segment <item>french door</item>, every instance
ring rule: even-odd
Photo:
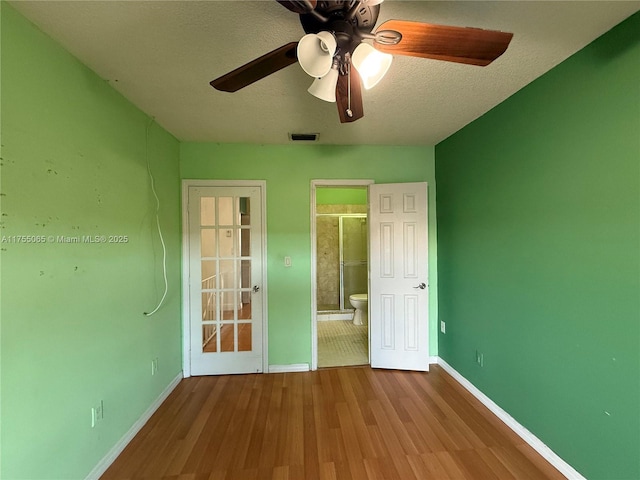
[[[188,245],[189,264],[188,269],[189,351],[190,375],[255,373],[264,371],[263,352],[264,309],[263,268],[264,245],[263,220],[263,189],[262,185],[250,186],[210,186],[192,185],[187,187]]]

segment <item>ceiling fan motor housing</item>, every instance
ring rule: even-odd
[[[369,34],[373,29],[379,16],[380,5],[369,5],[359,4],[351,19],[347,17],[349,13],[359,2],[355,0],[335,0],[333,1],[318,1],[315,12],[321,15],[307,14],[300,14],[300,21],[305,32],[317,34],[321,31],[329,31],[335,34],[338,44],[338,54],[352,53],[361,40],[361,33]],[[323,16],[327,21],[320,20]]]

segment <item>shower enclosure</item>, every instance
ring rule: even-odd
[[[368,293],[368,274],[367,261],[368,227],[366,214],[334,214],[318,214],[317,219],[317,241],[318,263],[317,267],[318,303],[318,311],[345,311],[353,308],[349,301],[349,295],[357,293]]]
[[[366,216],[341,216],[339,220],[340,254],[340,310],[354,308],[349,301],[349,296],[353,294],[362,293],[367,293],[368,287],[367,248],[367,234],[368,228]]]

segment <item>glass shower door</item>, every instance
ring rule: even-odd
[[[353,294],[358,294],[367,293],[368,289],[367,244],[368,227],[366,215],[360,216],[340,216],[340,235],[341,243],[340,247],[341,293],[341,309],[354,308],[349,301],[349,296]]]

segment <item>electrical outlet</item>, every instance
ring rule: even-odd
[[[479,366],[483,367],[484,365],[483,353],[482,353],[477,350],[476,351],[476,362]]]
[[[151,374],[152,376],[156,374],[158,370],[158,359],[157,357],[153,359],[152,358],[151,367]]]
[[[446,332],[446,323],[443,321],[441,321],[440,324],[440,329],[441,333],[445,334]]]
[[[104,403],[102,399],[99,404],[96,406],[91,408],[91,427],[94,428],[98,422],[102,420],[104,417]]]

